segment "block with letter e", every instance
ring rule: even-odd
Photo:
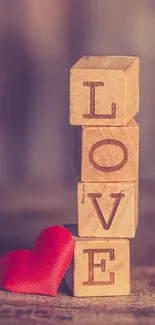
[[[105,296],[130,295],[130,256],[129,239],[116,239],[108,238],[110,239],[96,238],[81,238],[74,235],[75,244],[75,248],[74,255],[72,263],[67,271],[65,276],[65,280],[68,286],[72,292],[74,296],[82,296],[80,297],[89,296]],[[73,233],[75,233],[74,227],[69,226],[71,227],[66,227]]]
[[[70,72],[70,123],[74,125],[101,125],[120,126],[124,126],[128,124],[132,118],[136,115],[139,110],[139,57],[129,56],[84,56],[73,66]]]
[[[138,180],[138,173],[139,151],[139,128],[134,118],[127,126],[123,127],[89,126],[84,126],[82,129],[82,153],[81,182],[110,182],[121,181],[125,182]]]

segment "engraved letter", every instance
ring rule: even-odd
[[[98,119],[115,119],[116,117],[116,104],[114,103],[112,103],[111,114],[95,114],[95,87],[100,86],[104,86],[104,83],[102,82],[83,82],[83,86],[90,87],[90,113],[88,114],[83,114],[83,117],[91,119],[91,118]]]
[[[94,254],[97,253],[105,253],[109,254],[110,261],[113,261],[114,259],[114,249],[84,249],[83,252],[88,254],[88,281],[85,281],[84,280],[83,285],[114,285],[115,280],[114,273],[112,272],[109,273],[109,280],[107,281],[95,281],[94,278],[94,268],[101,268],[101,271],[104,272],[106,271],[106,263],[105,259],[101,259],[101,263],[99,264],[94,263]]]
[[[113,139],[104,139],[106,140],[101,140],[96,143],[90,148],[89,155],[89,160],[93,167],[99,170],[99,171],[106,172],[115,172],[123,168],[126,163],[128,159],[128,151],[125,145],[121,142],[117,140]],[[96,149],[105,145],[114,145],[122,149],[123,153],[123,157],[122,161],[118,164],[113,166],[107,166],[109,167],[103,166],[101,166],[96,163],[93,156]]]
[[[121,200],[125,195],[121,193],[111,193],[110,196],[111,198],[115,198],[115,202],[114,202],[111,214],[109,218],[108,222],[106,222],[101,210],[97,201],[97,198],[101,198],[102,196],[102,194],[100,193],[90,193],[86,194],[91,198],[93,204],[100,221],[102,226],[104,229],[105,230],[109,230],[113,221],[115,215]]]

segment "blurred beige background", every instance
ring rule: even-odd
[[[132,0],[128,1],[118,0],[56,0],[11,0],[0,0],[0,7],[0,148],[0,183],[21,182],[58,182],[62,183],[71,180],[74,174],[73,163],[73,151],[72,134],[73,130],[68,121],[69,68],[81,55],[88,54],[139,55],[141,60],[140,87],[140,112],[138,119],[141,130],[141,161],[140,178],[155,178],[155,166],[154,162],[155,154],[154,138],[155,134],[154,120],[155,116],[154,110],[155,94],[154,88],[155,80],[155,4],[153,0]]]
[[[0,195],[1,223],[0,229],[1,245],[7,248],[14,247],[13,238],[19,239],[19,246],[22,246],[21,238],[29,243],[42,228],[50,223],[76,220],[76,199],[74,161],[73,128],[68,123],[69,109],[69,69],[76,60],[83,55],[140,55],[140,113],[137,119],[140,125],[140,176],[143,191],[143,182],[155,181],[155,147],[154,143],[155,135],[155,35],[155,1],[151,0],[57,0],[0,0],[0,182],[1,186]],[[146,219],[142,218],[139,236],[140,242],[146,230]],[[154,208],[149,203],[149,212],[144,199],[141,212],[150,213]],[[144,191],[143,199],[146,194],[152,193],[149,186],[149,190]],[[149,240],[153,240],[153,232]]]

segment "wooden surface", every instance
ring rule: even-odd
[[[56,325],[64,324],[71,325],[96,325],[94,324],[103,325],[147,325],[145,324],[154,325],[155,323],[155,267],[136,267],[131,270],[132,279],[131,284],[131,295],[126,297],[76,298],[71,296],[64,285],[56,298],[45,297],[43,296],[21,295],[0,291],[0,325],[32,325],[36,324],[45,325],[45,324]]]
[[[94,183],[78,183],[78,235],[81,237],[113,237],[132,238],[135,236],[138,220],[138,182],[136,181],[134,182],[128,182]]]
[[[102,56],[84,56],[72,67],[70,75],[70,122],[74,125],[97,125],[124,126],[128,124],[131,119],[135,116],[139,109],[139,57],[132,57]]]
[[[37,296],[16,295],[6,292],[0,291],[0,325],[23,325],[46,324],[57,325],[61,324],[82,325],[105,325],[154,325],[155,323],[155,215],[155,183],[147,181],[140,181],[140,220],[135,238],[131,242],[131,295],[126,297],[96,298],[75,298],[70,296],[66,288],[62,287],[63,292],[59,294],[56,298]],[[0,189],[0,248],[1,254],[11,249],[27,248],[30,247],[35,238],[42,229],[51,224],[61,224],[73,222],[77,222],[77,202],[76,183],[65,188],[55,186],[54,189],[50,187],[39,186],[15,187],[4,187]]]
[[[82,128],[82,164],[81,181],[86,182],[93,182],[124,181],[133,181],[138,179],[139,161],[139,127],[134,119],[125,127],[93,127],[95,126],[90,127],[86,126]]]

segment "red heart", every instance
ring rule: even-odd
[[[0,287],[9,291],[20,293],[29,293],[42,294],[56,296],[59,285],[69,265],[73,255],[74,249],[74,242],[72,236],[68,230],[61,226],[54,226],[46,229],[40,234],[33,245],[32,250],[15,250],[5,254],[0,261]]]

